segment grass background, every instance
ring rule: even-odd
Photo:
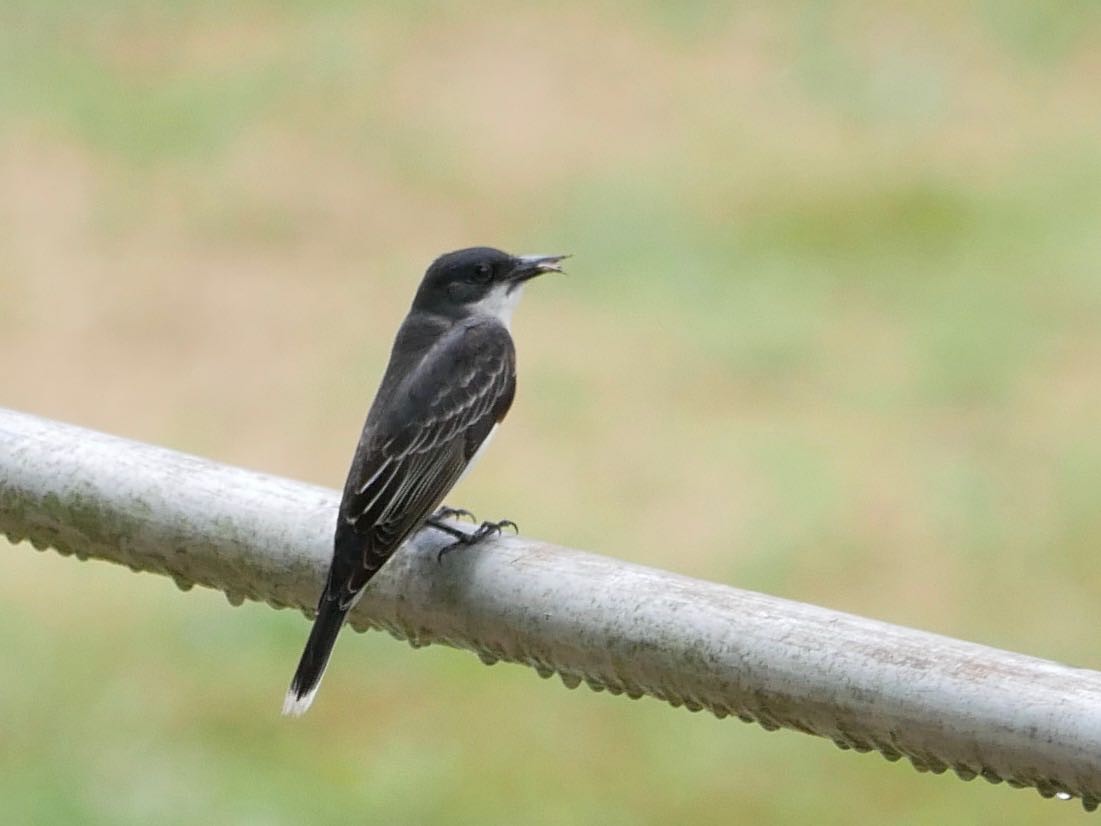
[[[8,0],[0,8],[0,402],[7,406],[337,487],[391,343],[421,271],[437,252],[474,243],[574,253],[569,275],[531,288],[515,323],[522,368],[518,402],[489,455],[452,499],[481,513],[511,516],[530,534],[669,569],[1098,669],[1101,583],[1101,122],[1097,94],[1101,9],[1093,2],[749,3],[403,4]],[[174,588],[170,581],[34,552],[24,544],[0,555],[0,797],[5,823],[672,823],[1073,823],[1084,817],[1077,805],[915,771],[812,739],[578,690],[440,647],[415,652],[381,635],[345,635],[316,708],[299,724],[276,716],[307,628],[300,616]]]

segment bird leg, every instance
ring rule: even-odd
[[[425,520],[423,527],[431,527],[448,534],[457,540],[461,540],[469,536],[470,534],[449,524],[443,520],[452,519],[470,518],[471,522],[476,522],[476,518],[470,511],[460,508],[453,508],[446,506],[441,506],[433,515]]]
[[[518,527],[514,521],[505,519],[495,522],[485,521],[471,534],[443,523],[439,523],[432,517],[425,524],[438,529],[452,536],[455,541],[444,547],[437,553],[437,563],[441,562],[445,555],[459,547],[474,545],[493,535],[499,535],[506,526],[510,528],[518,534]]]
[[[430,527],[445,533],[457,540],[461,540],[471,535],[466,532],[434,517],[430,517],[424,521],[424,527]]]

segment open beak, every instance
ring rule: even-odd
[[[515,257],[515,265],[507,280],[517,285],[542,274],[550,272],[563,272],[560,262],[570,255],[524,255]]]

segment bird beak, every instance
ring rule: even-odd
[[[508,277],[508,281],[519,284],[539,275],[550,272],[563,272],[560,262],[570,255],[524,255],[515,257],[515,265]]]

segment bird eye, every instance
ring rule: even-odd
[[[492,271],[489,265],[484,263],[476,266],[473,271],[472,280],[478,283],[486,283],[492,278]]]

